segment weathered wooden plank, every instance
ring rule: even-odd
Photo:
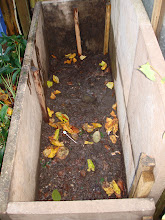
[[[106,10],[105,21],[105,25],[104,40],[104,44],[103,53],[104,55],[108,53],[108,48],[109,38],[110,24],[111,7],[111,4],[109,3],[106,4]]]
[[[31,20],[30,15],[29,8],[27,0],[15,0],[18,14],[19,16],[20,21],[24,36],[25,36],[26,39],[27,37],[29,32]]]
[[[151,22],[154,32],[156,33],[160,17],[160,16],[162,5],[163,0],[154,0],[154,3],[152,15]]]
[[[143,171],[153,171],[153,170],[155,166],[155,162],[154,158],[148,156],[144,153],[141,153],[139,160],[138,166],[137,167],[135,176],[131,189],[129,194],[129,198],[135,198],[134,196],[139,180]]]
[[[13,2],[10,0],[0,0],[0,8],[1,8],[5,23],[7,27],[7,34],[10,35],[17,34],[19,33],[18,30],[15,19],[14,12]]]
[[[154,178],[153,171],[143,171],[141,174],[140,178],[138,183],[134,194],[134,198],[146,198],[149,194],[151,190],[154,183]]]

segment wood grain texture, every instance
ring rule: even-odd
[[[154,0],[154,3],[152,15],[151,22],[154,32],[156,33],[160,17],[160,16],[162,5],[163,0]]]
[[[105,25],[104,40],[104,44],[103,53],[104,55],[108,53],[108,48],[110,29],[110,23],[111,9],[111,4],[109,3],[106,4],[106,10],[105,21]]]

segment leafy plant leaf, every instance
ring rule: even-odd
[[[142,72],[143,72],[146,77],[152,81],[155,81],[155,72],[152,70],[150,65],[148,61],[147,63],[143,65],[138,69]]]
[[[7,105],[3,105],[2,109],[0,111],[0,118],[3,123],[3,121],[7,113],[8,106]]]
[[[61,195],[57,189],[55,189],[54,191],[53,189],[52,196],[53,201],[60,201],[61,199]]]

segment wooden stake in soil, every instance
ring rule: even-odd
[[[32,67],[31,70],[35,86],[36,92],[38,97],[42,112],[43,119],[47,124],[49,121],[49,116],[47,110],[45,99],[44,92],[41,82],[39,74],[39,69],[38,69],[34,67]]]
[[[150,157],[143,153],[141,153],[135,177],[129,194],[129,198],[139,198],[137,197],[143,198],[147,197],[150,192],[154,182],[154,179],[153,170],[155,166],[155,162],[154,158]]]
[[[78,55],[81,56],[82,54],[81,40],[80,33],[79,25],[78,14],[78,9],[76,8],[74,8],[74,15],[75,29],[76,39],[77,45]]]
[[[110,25],[111,8],[111,4],[109,3],[106,4],[106,9],[105,22],[105,26],[104,41],[104,46],[103,53],[105,56],[108,52],[109,35]]]
[[[156,33],[159,21],[161,11],[162,5],[163,0],[154,0],[154,3],[152,15],[151,22],[154,32]]]

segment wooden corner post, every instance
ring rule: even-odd
[[[108,52],[109,35],[110,27],[110,23],[111,9],[111,4],[110,2],[106,4],[106,10],[105,21],[105,25],[104,40],[104,44],[103,53],[105,56]]]
[[[154,183],[154,177],[153,170],[155,166],[155,159],[151,157],[146,155],[145,153],[141,153],[138,165],[134,179],[129,195],[129,198],[144,198],[148,196],[151,190]]]

